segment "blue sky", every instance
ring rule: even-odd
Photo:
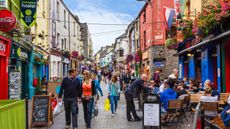
[[[137,16],[144,4],[144,2],[139,2],[135,0],[63,0],[66,4],[74,14],[79,16],[80,20],[80,22],[95,23],[114,24],[128,24],[132,22]],[[115,42],[115,38],[124,33],[127,27],[126,25],[116,26],[105,26],[89,24],[89,28],[93,42],[94,49],[94,53],[99,50],[101,46],[111,45],[111,44]],[[109,31],[114,31],[112,32],[100,34],[96,34],[94,33],[106,32]]]

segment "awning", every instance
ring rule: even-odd
[[[230,35],[230,30],[227,31],[222,33],[214,37],[212,37],[201,42],[195,45],[181,51],[174,55],[174,56],[178,56],[185,53],[186,52],[191,51],[195,49],[203,46],[211,42],[218,40],[227,36]]]

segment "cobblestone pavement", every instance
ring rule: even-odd
[[[103,90],[104,96],[100,98],[99,102],[98,103],[99,112],[98,116],[92,119],[92,129],[142,129],[142,122],[128,122],[126,118],[126,104],[124,96],[124,94],[121,94],[121,96],[120,100],[118,104],[117,115],[116,113],[114,117],[111,117],[111,113],[104,110],[104,101],[107,96],[107,87],[105,83],[104,82],[101,86]],[[64,129],[65,125],[65,115],[64,111],[54,118],[54,124],[49,128],[42,128],[43,129]],[[77,129],[86,129],[83,115],[83,111],[82,104],[79,104],[79,113],[78,118],[79,128]],[[192,129],[191,122],[187,122],[189,123],[179,124],[177,127],[174,125],[169,126],[165,127],[161,127],[164,129],[172,129],[170,128],[179,129]],[[138,116],[142,116],[142,113],[138,111],[136,112],[140,115]],[[38,128],[38,129],[42,129],[40,128]]]

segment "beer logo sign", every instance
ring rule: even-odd
[[[16,27],[17,21],[17,20],[14,14],[10,11],[6,9],[2,9],[4,10],[0,10],[0,31],[4,32],[8,32],[12,30]]]
[[[38,0],[20,0],[21,14],[21,21],[23,25],[29,28],[33,26],[34,24],[35,26],[36,18],[36,9],[37,3],[36,1]]]

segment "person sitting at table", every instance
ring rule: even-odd
[[[211,88],[207,88],[205,89],[205,93],[202,97],[201,95],[200,101],[201,103],[204,102],[218,102],[218,96],[213,97],[212,94],[212,89]],[[211,117],[217,116],[219,114],[215,111],[206,111],[205,110],[204,115]]]
[[[177,93],[173,90],[174,86],[174,80],[170,78],[165,82],[166,89],[161,93],[160,94],[160,99],[162,104],[163,104],[162,110],[163,114],[165,112],[167,112],[168,106],[168,102],[169,100],[173,100],[177,99]]]
[[[158,94],[159,92],[159,86],[157,85],[156,84],[153,79],[152,81],[151,79],[150,84],[150,88],[153,90],[151,90],[154,94]]]
[[[211,95],[214,96],[218,96],[218,98],[220,98],[220,94],[219,93],[215,88],[214,84],[212,84],[211,80],[207,79],[204,83],[204,89],[211,88],[212,90],[212,91]]]
[[[177,98],[181,100],[183,100],[185,96],[187,96],[188,95],[186,89],[185,91],[186,85],[184,84],[179,84],[178,87]]]
[[[184,76],[183,81],[186,86],[189,85],[189,82],[187,77],[185,77]]]
[[[197,93],[200,91],[199,88],[199,83],[198,82],[194,80],[193,83],[192,88],[192,92]]]

